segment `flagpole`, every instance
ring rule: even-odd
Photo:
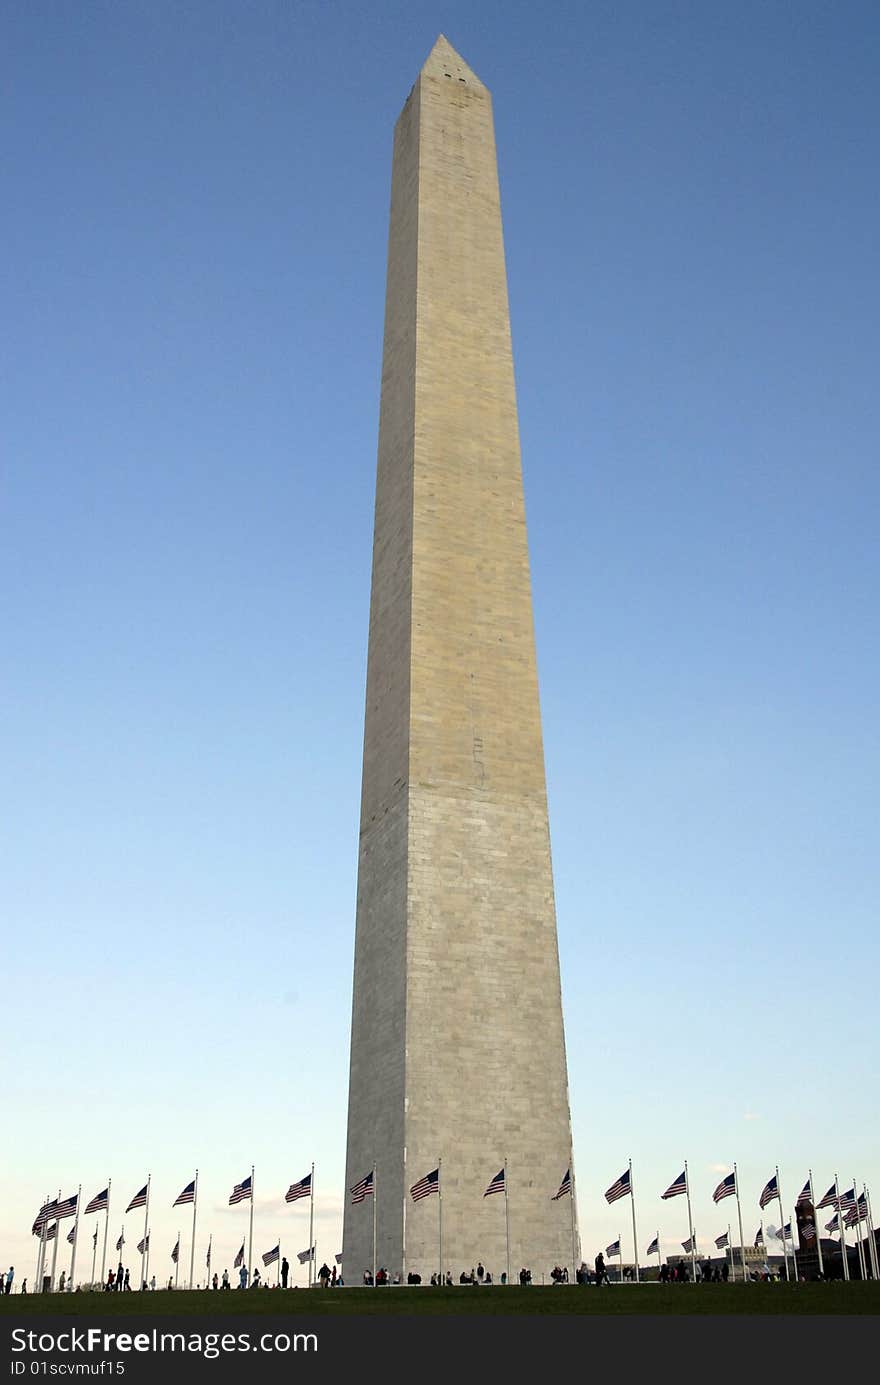
[[[58,1218],[56,1214],[55,1223],[55,1234],[53,1248],[52,1265],[50,1283],[50,1292],[55,1292],[55,1275],[57,1256],[59,1233],[60,1226]],[[57,1202],[61,1203],[61,1189],[59,1188]]]
[[[794,1235],[792,1232],[792,1259],[794,1278],[794,1282],[798,1283],[798,1272]],[[777,1188],[779,1196],[780,1213],[782,1217],[784,1231],[785,1227],[785,1221],[781,1195],[781,1186],[777,1167]],[[783,1240],[784,1249],[786,1249],[785,1240]],[[786,1271],[788,1262],[786,1257]]]
[[[148,1173],[148,1180],[145,1203],[144,1241],[143,1242],[144,1248],[142,1252],[142,1271],[141,1275],[142,1283],[142,1290],[146,1288],[146,1271],[147,1245],[147,1231],[150,1193],[151,1175]]]
[[[251,1288],[253,1279],[253,1262],[252,1251],[253,1229],[255,1186],[254,1167],[252,1164],[249,1230],[248,1261],[248,1283]]]
[[[36,1278],[36,1291],[41,1293],[42,1289],[43,1264],[45,1253],[45,1241],[47,1226],[47,1219],[44,1214],[40,1228],[40,1235],[38,1245],[38,1252]],[[44,1198],[41,1208],[41,1212],[47,1205],[49,1201],[49,1196],[47,1192]]]
[[[728,1244],[729,1256],[732,1267],[733,1261],[733,1251],[731,1230],[731,1226],[729,1222],[728,1227]]]
[[[687,1161],[685,1161],[685,1180],[687,1199],[689,1226],[689,1231],[691,1246],[692,1274],[692,1282],[696,1283],[696,1267],[695,1250],[689,1182],[688,1168]]]
[[[145,1249],[146,1269],[145,1274],[149,1275],[149,1260],[150,1250],[149,1229],[147,1228],[145,1232]],[[145,1277],[144,1290],[147,1288],[147,1282]]]
[[[438,1251],[440,1282],[443,1282],[442,1262],[443,1258],[442,1249],[442,1158],[438,1157]]]
[[[872,1273],[876,1281],[879,1276],[878,1274],[878,1259],[875,1232],[874,1231],[870,1194],[866,1184],[865,1189],[866,1208],[868,1216],[869,1244],[871,1253],[872,1267]]]
[[[861,1232],[861,1223],[858,1215],[859,1211],[859,1198],[856,1179],[853,1178],[854,1211],[855,1215],[854,1229],[856,1234],[857,1250],[862,1281],[864,1282],[866,1276],[865,1271],[865,1263]]]
[[[508,1158],[505,1154],[504,1165],[505,1216],[506,1230],[507,1283],[510,1287],[510,1240],[509,1217],[509,1198],[508,1193],[509,1175]]]
[[[824,1271],[818,1215],[818,1211],[815,1204],[815,1196],[814,1192],[812,1171],[810,1167],[809,1171],[810,1202],[813,1212],[813,1219],[816,1238],[818,1257],[818,1265],[820,1278],[824,1279]]]
[[[77,1200],[77,1209],[74,1227],[74,1237],[72,1249],[69,1282],[69,1289],[72,1293],[75,1268],[79,1221],[80,1217],[81,1189],[82,1185],[80,1184],[78,1189]]]
[[[211,1285],[211,1277],[210,1273],[211,1261],[212,1233],[209,1236],[209,1245],[206,1260],[206,1289],[210,1289]]]
[[[177,1290],[179,1283],[180,1242],[180,1232],[178,1229],[176,1246],[177,1252],[175,1263],[175,1290]]]
[[[839,1182],[839,1177],[837,1173],[835,1175],[835,1201],[839,1225],[843,1276],[845,1281],[849,1281],[848,1249],[846,1245],[844,1219],[840,1203]]]
[[[313,1161],[311,1166],[310,1189],[310,1211],[309,1244],[310,1255],[308,1265],[308,1287],[311,1288],[313,1284],[313,1277],[314,1257],[311,1252],[314,1242],[313,1228],[314,1222],[315,1183],[314,1170],[314,1163]]]
[[[734,1176],[736,1192],[740,1241],[740,1250],[742,1274],[744,1284],[746,1281],[745,1250],[742,1223],[740,1195],[738,1178],[737,1165],[735,1161],[734,1168]]]
[[[570,1164],[569,1177],[569,1188],[571,1223],[572,1249],[572,1260],[571,1283],[577,1283],[576,1236],[574,1206],[574,1195],[573,1166]]]
[[[196,1234],[196,1216],[198,1189],[198,1170],[196,1168],[194,1185],[193,1216],[191,1254],[189,1285],[191,1291],[194,1287],[194,1257]]]
[[[103,1240],[102,1257],[102,1272],[101,1276],[102,1288],[104,1283],[107,1243],[107,1238],[109,1219],[111,1191],[112,1191],[112,1180],[108,1180],[108,1198],[105,1219],[105,1228]]]
[[[658,1277],[662,1266],[662,1264],[659,1235],[659,1228],[656,1233],[656,1243],[658,1258]]]
[[[373,1287],[376,1288],[376,1274],[377,1270],[376,1257],[377,1210],[378,1193],[377,1184],[377,1167],[374,1161],[373,1170],[373,1242],[372,1269]]]

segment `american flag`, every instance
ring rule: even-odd
[[[206,1260],[206,1264],[208,1271],[210,1271],[211,1261],[211,1253],[212,1237],[209,1237],[209,1245],[207,1251]]]
[[[145,1185],[134,1197],[126,1209],[127,1213],[137,1208],[146,1206],[148,1185]]]
[[[816,1205],[817,1211],[829,1206],[836,1206],[838,1200],[837,1185],[832,1185],[828,1190],[821,1201]]]
[[[611,1203],[620,1198],[631,1193],[631,1175],[628,1168],[611,1187],[606,1191],[605,1196],[607,1202]]]
[[[777,1177],[774,1175],[767,1183],[760,1196],[759,1202],[761,1209],[765,1208],[772,1200],[778,1197],[778,1186]]]
[[[32,1227],[32,1234],[40,1236],[43,1228],[54,1214],[54,1209],[57,1204],[57,1198],[45,1203],[40,1209],[36,1217]]]
[[[117,1240],[115,1248],[117,1252],[121,1252],[122,1249],[125,1243],[124,1234],[121,1233],[119,1238]]]
[[[560,1185],[558,1192],[553,1196],[551,1200],[558,1200],[566,1195],[570,1195],[572,1191],[570,1168],[566,1172]]]
[[[686,1171],[683,1171],[674,1181],[660,1197],[664,1200],[677,1196],[686,1194],[688,1190],[687,1183]]]
[[[300,1181],[291,1185],[288,1190],[285,1196],[285,1202],[291,1202],[311,1196],[311,1186],[312,1176],[310,1172]]]
[[[58,1228],[58,1222],[53,1222],[46,1232],[45,1239],[47,1242],[55,1239]]]
[[[195,1179],[186,1186],[173,1203],[173,1207],[184,1204],[190,1204],[194,1203],[195,1197]]]
[[[812,1202],[812,1192],[809,1179],[808,1179],[796,1200],[795,1205],[797,1207]]]
[[[76,1224],[73,1225],[69,1231],[66,1239],[69,1244],[73,1245],[75,1239],[76,1233]]]
[[[829,1232],[837,1232],[840,1228],[839,1214],[836,1212],[829,1223],[825,1224],[825,1229]]]
[[[715,1246],[719,1249],[723,1249],[729,1246],[729,1240],[728,1233],[725,1232],[715,1239]]]
[[[171,1258],[173,1263],[177,1264],[179,1257],[179,1238],[171,1253]]]
[[[800,1228],[800,1236],[803,1241],[812,1241],[816,1239],[816,1232],[814,1223],[811,1221],[806,1221]]]
[[[143,1255],[147,1253],[149,1246],[149,1234],[140,1240],[137,1245],[137,1252]]]
[[[792,1239],[791,1224],[789,1223],[777,1230],[776,1235],[777,1239],[781,1239],[784,1241]]]
[[[262,1260],[264,1267],[268,1267],[271,1264],[278,1262],[280,1255],[280,1242],[276,1247],[262,1255]]]
[[[335,1262],[338,1264],[342,1264],[343,1257],[341,1252],[335,1255]]]
[[[252,1199],[252,1177],[248,1176],[242,1183],[234,1185],[234,1189],[229,1199],[229,1205],[233,1205],[239,1203],[244,1200]]]
[[[621,1250],[620,1240],[618,1240],[606,1247],[605,1254],[610,1257],[615,1256],[620,1256]]]
[[[108,1210],[109,1202],[109,1187],[95,1196],[88,1204],[85,1209],[84,1215],[103,1210]]]
[[[505,1191],[505,1170],[503,1167],[496,1176],[491,1181],[483,1195],[485,1197],[495,1193]]]
[[[70,1197],[58,1203],[53,1214],[59,1220],[76,1214],[78,1201],[78,1194],[75,1194]]]
[[[95,1249],[97,1245],[98,1233],[98,1229],[96,1225],[93,1240],[93,1246]]]
[[[855,1205],[855,1187],[840,1195],[840,1210],[843,1212],[849,1212]]]
[[[859,1221],[867,1219],[867,1205],[863,1194],[861,1195],[855,1205],[850,1209],[845,1218],[845,1223],[847,1227],[853,1227],[857,1225]]]
[[[368,1196],[372,1196],[374,1191],[373,1182],[373,1169],[366,1176],[350,1189],[350,1193],[352,1197],[352,1204],[360,1203]]]
[[[243,1265],[245,1248],[244,1243],[242,1245],[234,1260],[234,1268],[239,1268]]]
[[[736,1184],[736,1175],[735,1171],[725,1177],[718,1185],[713,1193],[713,1202],[717,1203],[724,1198],[728,1196],[735,1195],[737,1191]]]
[[[300,1264],[305,1264],[314,1259],[314,1246],[304,1251],[298,1253],[297,1258]]]
[[[754,1248],[764,1247],[763,1227],[760,1227],[757,1232],[755,1237],[754,1244]]]
[[[420,1200],[434,1193],[439,1194],[440,1188],[439,1167],[415,1183],[411,1188],[411,1194],[413,1201]]]
[[[688,1253],[695,1251],[696,1247],[695,1237],[691,1237],[681,1243],[683,1249]]]
[[[659,1254],[659,1241],[657,1237],[655,1237],[647,1248],[646,1254],[650,1256],[655,1253]]]

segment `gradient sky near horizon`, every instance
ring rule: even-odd
[[[876,172],[880,11],[870,2],[436,3],[8,2],[3,8],[2,505],[2,997],[0,1262],[34,1279],[32,1217],[46,1192],[95,1194],[112,1177],[111,1245],[123,1220],[130,1250],[144,1223],[121,1209],[152,1173],[152,1273],[167,1279],[177,1229],[189,1267],[189,1220],[170,1205],[199,1167],[198,1272],[211,1234],[215,1269],[232,1268],[248,1211],[226,1206],[232,1186],[256,1166],[255,1255],[280,1242],[291,1260],[308,1245],[308,1203],[284,1206],[283,1191],[316,1161],[318,1261],[341,1249],[349,1029],[372,521],[393,122],[441,30],[493,91],[532,566],[580,1220],[586,1259],[621,1234],[631,1255],[630,1207],[602,1195],[633,1158],[641,1254],[658,1228],[667,1251],[688,1235],[684,1202],[659,1199],[688,1159],[700,1250],[736,1220],[710,1192],[737,1160],[749,1243],[761,1218],[757,1194],[778,1163],[789,1210],[812,1165],[816,1183],[867,1181],[880,1205],[876,998],[878,869],[880,197]]]

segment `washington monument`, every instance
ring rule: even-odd
[[[345,1280],[356,1285],[372,1264],[375,1213],[377,1262],[390,1276],[467,1270],[481,1261],[495,1281],[526,1266],[536,1278],[572,1261],[576,1243],[572,1196],[555,1197],[572,1165],[571,1137],[549,831],[512,353],[491,99],[485,86],[441,35],[401,111],[394,137],[362,782],[343,1254]],[[412,1199],[410,1187],[439,1169],[440,1195]],[[373,1196],[354,1201],[350,1192],[375,1169]],[[502,1169],[507,1189],[499,1197],[484,1194]]]

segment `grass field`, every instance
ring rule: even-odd
[[[221,1292],[86,1293],[0,1297],[0,1316],[24,1317],[66,1315],[102,1318],[121,1315],[210,1314],[228,1318],[262,1314],[315,1316],[376,1315],[605,1315],[804,1314],[811,1315],[880,1314],[880,1281],[862,1283],[695,1285],[665,1286],[657,1284],[592,1287],[534,1287],[370,1288],[235,1291]]]

